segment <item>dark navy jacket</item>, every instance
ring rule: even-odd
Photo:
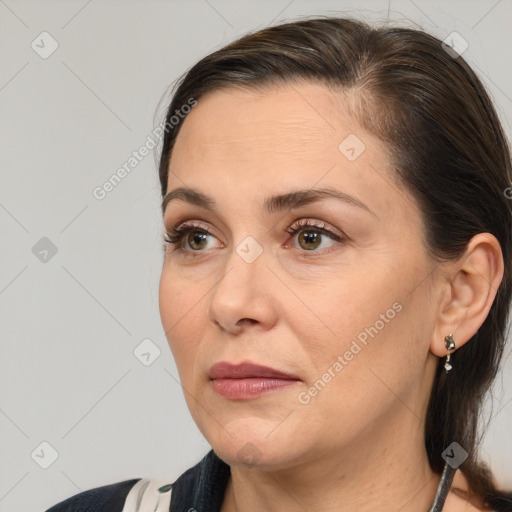
[[[173,484],[172,489],[170,512],[188,512],[191,508],[199,512],[219,512],[222,504],[231,469],[211,450],[198,464],[184,472]],[[130,490],[141,478],[137,478],[87,490],[77,494],[51,507],[45,512],[121,512],[127,495]]]

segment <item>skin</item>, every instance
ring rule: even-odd
[[[222,512],[323,510],[351,512],[428,511],[440,479],[429,468],[423,435],[426,407],[439,357],[445,357],[444,337],[452,331],[458,348],[469,340],[486,318],[504,272],[499,242],[487,232],[474,236],[460,260],[440,264],[430,259],[422,242],[423,223],[414,197],[395,182],[387,145],[362,128],[353,115],[354,97],[349,93],[332,91],[319,84],[297,83],[263,91],[244,91],[232,88],[203,96],[184,121],[172,153],[167,191],[186,186],[207,194],[219,204],[217,214],[181,200],[172,201],[163,214],[167,231],[185,221],[198,222],[211,233],[202,245],[168,245],[161,276],[159,298],[162,323],[178,369],[187,404],[197,425],[220,458],[232,467]],[[229,400],[215,393],[207,373],[212,364],[221,361],[236,363],[248,360],[299,376],[299,383],[248,401]],[[261,203],[270,195],[329,186],[357,198],[372,211],[331,198],[293,210],[264,214]],[[402,307],[353,357],[306,405],[298,401],[350,346],[357,336],[397,303]],[[299,233],[291,236],[285,231],[303,218],[345,236],[341,243],[321,234],[321,242],[311,250]],[[351,133],[365,143],[365,151],[352,162],[337,147]],[[249,264],[235,250],[250,235],[260,244],[263,253]],[[451,494],[444,510],[458,511],[463,500]]]

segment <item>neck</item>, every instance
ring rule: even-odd
[[[277,511],[302,512],[306,510],[321,510],[325,512],[388,512],[393,509],[402,512],[427,512],[434,498],[441,477],[431,471],[424,446],[423,422],[402,405],[402,410],[395,422],[385,421],[361,434],[348,448],[327,451],[317,450],[314,455],[306,455],[302,461],[289,468],[269,471],[239,466],[232,467],[221,512],[254,512],[264,510],[271,512]]]

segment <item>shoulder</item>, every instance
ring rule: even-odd
[[[121,512],[123,508],[127,496],[132,487],[141,479],[137,478],[90,489],[74,495],[58,503],[45,511],[47,512]]]
[[[87,490],[66,499],[49,508],[44,512],[118,512],[140,510],[169,510],[169,503],[172,495],[173,510],[203,510],[205,502],[211,506],[210,510],[220,510],[230,472],[230,467],[211,450],[198,463],[181,474],[176,480],[170,479],[154,479],[140,478],[124,481]]]

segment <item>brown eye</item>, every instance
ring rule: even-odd
[[[178,246],[173,251],[190,252],[188,253],[201,252],[206,252],[209,237],[216,239],[210,232],[201,226],[190,224],[183,224],[177,228],[171,228],[171,232],[167,232],[164,241],[169,244]]]
[[[314,221],[310,220],[302,220],[291,226],[286,232],[292,236],[299,234],[297,239],[298,241],[299,248],[307,252],[313,252],[321,254],[323,250],[317,250],[322,244],[326,238],[339,243],[344,241],[344,238],[325,227],[325,224],[318,224]],[[325,249],[327,250],[334,245],[334,243]]]
[[[204,232],[200,231],[189,231],[189,232],[185,239],[187,244],[194,250],[200,250],[204,249],[207,241],[208,234]]]
[[[322,235],[312,230],[305,230],[300,232],[298,239],[299,243],[301,247],[307,250],[312,250],[317,248],[321,243],[322,239]]]

